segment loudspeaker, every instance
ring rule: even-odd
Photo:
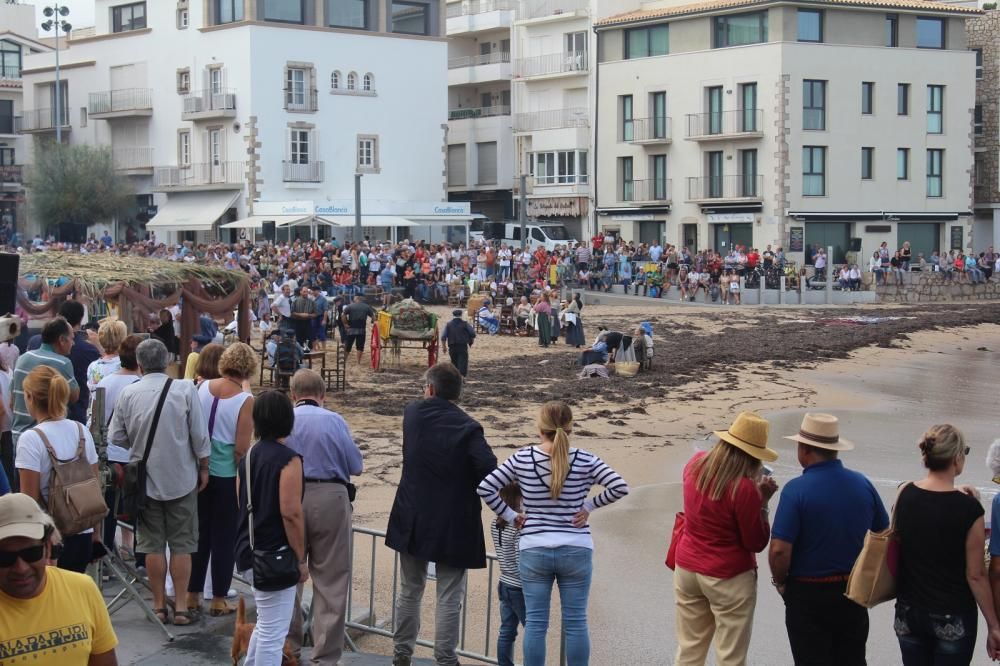
[[[849,250],[853,252],[859,252],[862,248],[862,239],[858,238],[850,238]]]
[[[15,310],[16,300],[16,294],[19,270],[19,255],[14,253],[0,253],[0,315],[9,314],[13,314]]]
[[[271,242],[276,242],[276,227],[274,221],[264,221],[262,224],[262,233],[266,241]]]

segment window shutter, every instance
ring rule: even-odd
[[[292,128],[285,128],[284,157],[285,162],[291,162],[292,156],[292,150],[291,146],[292,138]]]
[[[462,186],[466,185],[466,148],[465,144],[448,145],[448,186]]]
[[[318,152],[318,129],[311,129],[308,134],[308,159],[309,163],[313,163],[319,161]]]
[[[491,185],[497,183],[497,142],[482,142],[477,144],[478,174],[477,185]]]

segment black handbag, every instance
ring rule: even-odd
[[[147,464],[166,397],[173,379],[169,377],[165,383],[160,395],[154,414],[142,459],[125,465],[122,493],[117,510],[117,519],[133,524],[137,521],[138,515],[147,507]]]
[[[246,467],[245,472],[247,507],[249,522],[249,538],[252,556],[253,587],[258,590],[265,591],[276,591],[286,589],[297,585],[300,579],[299,562],[293,550],[287,546],[275,551],[256,550],[254,543],[253,501],[251,490],[251,472],[250,459],[253,446],[247,452],[245,459]]]

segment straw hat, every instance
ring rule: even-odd
[[[812,414],[808,413],[804,415],[798,435],[783,437],[786,439],[799,442],[814,447],[837,451],[847,451],[855,448],[853,443],[839,436],[839,419],[831,414]]]
[[[741,450],[754,458],[765,461],[775,461],[778,457],[778,453],[772,449],[767,448],[769,425],[767,420],[752,412],[741,412],[727,431],[714,431],[715,435],[727,443]]]

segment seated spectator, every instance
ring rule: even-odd
[[[849,288],[852,290],[860,290],[861,284],[861,273],[857,265],[853,264],[849,272]]]
[[[976,284],[983,282],[985,278],[983,271],[979,268],[977,259],[974,254],[970,254],[965,257],[965,269],[971,283]]]
[[[487,298],[483,303],[477,314],[477,318],[480,326],[486,330],[490,335],[494,335],[499,332],[500,322],[498,317],[490,307],[491,303]]]
[[[736,274],[734,270],[730,269],[726,272],[730,274],[729,291],[729,297],[733,304],[738,305],[741,303],[741,284],[740,277]]]
[[[844,265],[839,272],[838,281],[839,285],[842,290],[850,290],[851,286],[850,279],[850,271],[846,264]]]
[[[590,284],[590,272],[588,267],[585,266],[579,270],[577,277],[578,287],[582,289],[589,288]]]
[[[527,327],[528,320],[530,319],[532,309],[527,297],[522,296],[516,308],[514,313],[518,328],[522,329]]]
[[[606,364],[609,358],[609,350],[607,341],[608,331],[601,331],[590,349],[582,352],[579,362],[579,366],[583,367],[594,364]]]
[[[954,276],[954,272],[952,251],[946,254],[942,252],[939,256],[938,270],[943,273],[943,277],[947,280],[951,280]]]

